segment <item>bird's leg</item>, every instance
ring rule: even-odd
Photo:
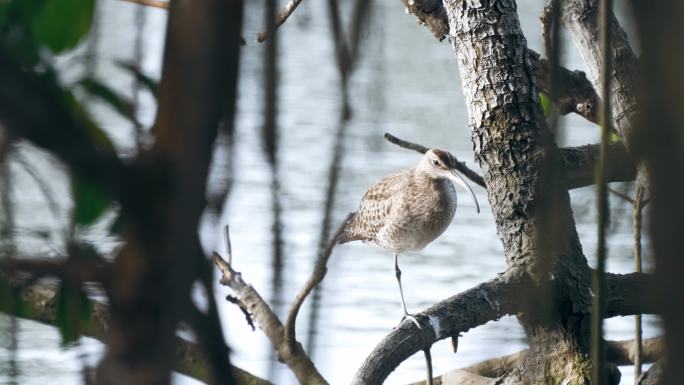
[[[400,292],[401,302],[404,314],[403,319],[408,318],[420,329],[422,328],[417,320],[413,315],[408,313],[405,303],[402,286],[401,279],[401,275],[402,273],[399,267],[398,262],[398,255],[399,254],[395,253],[395,274],[397,279]]]

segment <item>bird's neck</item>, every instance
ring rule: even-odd
[[[414,183],[419,186],[424,186],[431,185],[435,187],[433,188],[438,188],[446,184],[446,183],[450,183],[448,179],[440,178],[435,178],[431,175],[418,168],[414,170],[413,177]]]

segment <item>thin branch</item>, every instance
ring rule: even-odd
[[[388,141],[401,147],[409,149],[423,154],[427,152],[430,149],[421,145],[400,139],[386,132],[384,136]],[[474,171],[467,167],[464,162],[459,162],[456,158],[456,163],[454,168],[460,172],[469,179],[482,187],[486,187],[484,180],[481,176]]]
[[[644,203],[643,196],[644,190],[643,185],[637,183],[634,204],[633,226],[634,248],[635,272],[640,273],[642,272],[642,246],[641,242],[642,222],[642,218]],[[634,366],[635,378],[638,378],[642,372],[642,356],[643,352],[642,333],[642,318],[640,314],[635,315],[635,353]]]
[[[608,186],[607,191],[623,200],[632,204],[633,205],[635,204],[635,200],[629,196],[615,189]]]
[[[169,3],[168,1],[158,0],[121,0],[123,1],[133,3],[150,7],[164,9],[168,9],[169,7]]]
[[[279,359],[289,367],[301,384],[327,384],[327,383],[303,349],[300,343],[296,341],[292,344],[285,343],[285,335],[283,325],[277,316],[257,291],[243,280],[241,273],[235,271],[230,264],[217,253],[213,253],[213,262],[222,274],[220,281],[222,285],[230,287],[241,304],[250,311],[253,318],[269,340],[278,354]]]
[[[225,299],[229,302],[234,304],[237,305],[245,317],[245,319],[248,325],[254,332],[256,329],[250,313],[249,312],[239,300],[238,298],[230,295],[227,295]]]
[[[299,5],[302,0],[289,0],[287,4],[283,8],[277,16],[275,22],[273,33],[285,22]],[[265,29],[257,34],[257,38],[256,41],[260,43],[264,42],[268,38],[269,34],[269,29]]]
[[[576,147],[569,147],[560,149],[561,155],[561,162],[565,169],[567,187],[571,189],[592,185],[595,181],[595,169],[599,156],[599,145],[592,144]],[[609,158],[607,173],[607,180],[611,182],[634,180],[635,170],[633,161],[623,144],[614,143],[608,146]],[[385,137],[389,142],[397,145],[423,154],[429,150],[427,147],[398,138],[386,132]],[[483,178],[474,171],[465,166],[464,162],[458,162],[457,169],[476,184],[486,188]]]
[[[21,297],[24,302],[23,310],[11,305],[8,301],[0,301],[0,311],[9,314],[51,325],[56,325],[56,308],[55,303],[57,296],[57,284],[44,282],[26,285],[24,281],[17,279],[3,279],[4,283],[11,285],[12,289],[21,290]],[[176,356],[173,369],[178,372],[202,381],[209,381],[207,363],[200,349],[196,344],[175,336]],[[91,314],[91,321],[84,331],[87,336],[106,342],[108,338],[109,322],[109,307],[101,302],[90,300]],[[270,383],[234,366],[233,371],[240,383],[260,385],[269,385]]]
[[[606,239],[606,232],[610,215],[609,211],[606,176],[607,172],[608,147],[610,140],[611,115],[610,108],[610,85],[612,74],[611,34],[612,0],[600,0],[599,21],[599,32],[601,52],[603,57],[600,73],[601,95],[603,99],[601,103],[599,116],[601,132],[599,167],[596,176],[597,212],[597,267],[593,279],[593,287],[594,293],[591,323],[591,338],[592,384],[601,385],[606,383],[606,372],[604,363],[606,359],[603,336],[603,316],[605,311],[606,297],[606,284],[604,278],[607,254]]]
[[[284,334],[285,342],[290,348],[294,348],[296,343],[295,325],[297,316],[304,301],[311,292],[323,279],[327,272],[327,263],[332,253],[334,247],[337,243],[337,240],[344,230],[346,224],[354,213],[350,213],[339,226],[325,249],[319,256],[314,266],[314,269],[306,283],[300,290],[296,296],[290,308],[285,325],[285,329]]]

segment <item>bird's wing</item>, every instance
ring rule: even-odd
[[[409,174],[412,170],[403,170],[386,176],[379,180],[367,190],[362,199],[358,210],[352,219],[347,224],[343,238],[340,242],[346,242],[356,240],[370,240],[374,239],[380,230],[385,224],[394,206],[398,205],[407,184],[410,179]]]

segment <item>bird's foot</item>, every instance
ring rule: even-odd
[[[407,313],[405,313],[400,322],[400,324],[403,323],[404,320],[408,319],[416,325],[418,329],[422,329],[422,328],[416,317],[414,315]]]

